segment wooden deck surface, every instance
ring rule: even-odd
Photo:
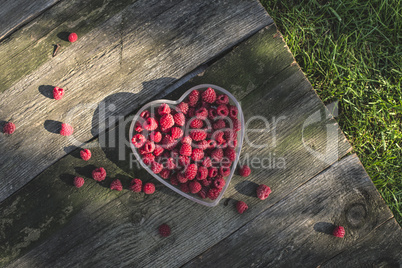
[[[38,1],[38,8],[27,11],[11,25],[4,25],[0,30],[5,36],[0,44],[1,66],[0,121],[13,120],[18,130],[11,136],[0,135],[0,266],[19,267],[318,267],[402,267],[402,231],[371,181],[333,117],[318,97],[297,64],[272,20],[256,0],[214,1],[139,1]],[[210,208],[191,202],[158,183],[148,173],[132,164],[130,148],[120,151],[117,145],[126,143],[131,116],[145,103],[159,98],[178,99],[188,88],[201,83],[216,84],[230,91],[241,103],[247,125],[247,138],[242,149],[241,160],[264,159],[272,165],[253,169],[252,175],[246,178],[235,176],[218,206]],[[132,177],[154,182],[158,191],[153,195],[137,194],[126,189]],[[69,117],[75,128],[76,142],[55,133],[60,123]],[[263,182],[273,189],[268,199],[261,201],[255,196],[255,186]],[[108,175],[104,182],[98,183],[91,179],[91,171],[100,165],[106,168]],[[54,85],[66,88],[66,96],[60,101],[55,101],[48,95]],[[93,157],[87,162],[80,160],[77,146],[91,147]],[[160,238],[157,229],[162,222],[172,226],[172,236]],[[251,208],[241,216],[234,208],[236,200],[244,200]],[[346,234],[342,240],[329,234],[335,225],[345,226]],[[114,178],[121,179],[125,188],[122,192],[111,191],[108,187]],[[62,40],[69,31],[77,32],[80,39],[71,45]],[[85,186],[78,190],[71,184],[75,175],[86,178]],[[55,58],[51,56],[55,42],[62,44],[62,50]],[[115,110],[106,109],[105,120],[99,121],[101,108],[115,106]],[[12,5],[3,4],[4,15],[11,11]],[[265,148],[256,148],[250,144],[267,144]],[[284,160],[284,165],[271,162]],[[267,118],[268,125],[261,118]]]

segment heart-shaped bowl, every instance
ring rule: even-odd
[[[141,115],[144,112],[150,111],[150,115],[158,113],[158,109],[162,104],[166,104],[170,107],[174,107],[185,100],[193,90],[198,90],[200,93],[209,88],[215,89],[216,95],[224,94],[228,96],[230,105],[236,107],[238,112],[237,115],[237,126],[240,122],[241,129],[236,132],[237,143],[233,147],[236,153],[235,161],[231,162],[230,174],[225,177],[225,184],[216,199],[212,200],[208,198],[203,199],[198,195],[184,192],[178,187],[170,183],[169,178],[165,179],[153,172],[151,168],[147,165],[146,165],[142,159],[138,148],[131,142],[130,143],[131,148],[137,160],[143,168],[164,185],[181,195],[193,201],[206,206],[212,207],[218,204],[229,185],[236,168],[240,154],[244,136],[244,119],[242,110],[240,105],[234,96],[226,90],[218,86],[210,84],[202,84],[193,87],[186,91],[179,99],[175,101],[162,99],[153,101],[143,106],[134,117],[129,130],[129,134],[130,140],[137,134],[136,127],[140,121],[145,122]],[[177,141],[176,145],[180,143]]]

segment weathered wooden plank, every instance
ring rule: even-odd
[[[51,7],[61,0],[40,0],[36,1],[22,0],[5,0],[0,3],[0,41],[19,27],[33,19],[39,15],[45,10]]]
[[[114,124],[113,117],[126,115],[180,77],[272,22],[261,5],[255,0],[239,0],[229,3],[218,1],[142,1],[135,2],[102,23],[81,37],[79,41],[65,49],[56,57],[48,60],[34,71],[16,83],[2,94],[0,102],[1,112],[0,117],[14,122],[17,126],[15,134],[9,137],[1,137],[0,143],[2,170],[1,177],[0,200],[3,200],[61,157],[72,150],[71,145],[79,146],[109,126]],[[99,102],[112,94],[116,100],[114,109],[105,109],[105,121],[92,118],[93,113],[102,114],[95,110]],[[75,127],[74,137],[66,138],[54,133],[61,121],[67,121]],[[47,98],[51,85],[66,88],[66,95],[60,102]],[[26,57],[32,56],[34,61],[44,56],[30,55],[28,48]],[[107,9],[96,11],[107,16]],[[39,41],[38,45],[44,44]]]
[[[243,226],[237,231],[190,262],[184,267],[316,267],[329,258],[354,246],[357,241],[361,241],[373,230],[392,217],[392,213],[380,196],[355,154],[343,159],[332,166],[300,187],[290,195],[262,213],[252,221]],[[330,234],[335,225],[341,225],[345,227],[346,233],[344,239],[336,238]],[[358,267],[366,261],[357,258],[353,267]],[[372,252],[375,259],[381,259],[381,251]],[[376,234],[382,237],[388,232],[384,230]],[[365,246],[377,248],[377,244],[365,244]],[[402,232],[399,227],[398,233]]]
[[[235,176],[225,196],[228,200],[241,198],[247,201],[253,209],[241,217],[235,211],[232,206],[225,206],[225,199],[217,207],[209,208],[203,207],[179,196],[157,183],[157,191],[154,195],[145,197],[124,191],[119,197],[119,201],[126,206],[132,218],[120,220],[122,225],[132,226],[133,230],[141,229],[151,237],[146,239],[142,234],[137,235],[129,230],[127,236],[105,234],[95,226],[92,230],[78,233],[66,242],[62,240],[62,236],[89,225],[86,221],[66,224],[59,232],[49,239],[41,238],[42,244],[17,260],[13,265],[22,267],[31,265],[32,260],[38,260],[42,266],[70,266],[79,261],[83,265],[105,265],[105,263],[122,263],[126,265],[149,266],[169,265],[174,266],[182,265],[229,235],[259,214],[288,195],[299,186],[324,169],[332,164],[319,160],[304,147],[301,138],[302,127],[301,122],[324,107],[297,66],[292,64],[293,58],[286,49],[285,44],[276,31],[276,27],[270,26],[252,37],[207,69],[204,74],[170,95],[172,99],[194,83],[212,82],[227,87],[241,102],[247,119],[253,114],[262,116],[271,120],[271,116],[286,116],[282,124],[276,124],[276,146],[273,146],[272,132],[262,133],[263,138],[271,145],[267,148],[252,148],[245,144],[243,151],[253,156],[268,156],[269,152],[277,149],[278,157],[285,157],[287,168],[283,169],[279,167],[258,169],[253,169],[253,175],[246,179]],[[108,146],[102,150],[94,148],[95,153],[105,158],[102,162],[109,166],[116,166],[127,174],[149,180],[150,176],[142,170],[131,168],[129,158],[119,161],[119,150],[112,146],[117,144],[115,138],[120,137],[118,131],[127,126],[124,122],[100,137]],[[340,158],[350,150],[350,146],[337,127],[336,145],[327,146],[325,131],[328,124],[335,124],[334,119],[323,116],[323,120],[311,126],[310,132],[316,134],[306,140],[310,142],[313,137],[316,149],[323,152],[326,147],[330,153],[336,152]],[[274,191],[266,202],[259,202],[253,197],[254,185],[263,182],[273,187]],[[173,227],[174,235],[162,241],[155,230],[162,222],[167,222]],[[122,249],[110,248],[99,250],[91,250],[110,241],[120,240],[127,246]],[[234,85],[243,85],[245,78],[255,84],[241,90]],[[261,134],[249,133],[251,142],[259,142]],[[226,81],[224,71],[230,75],[234,74],[232,79]],[[256,122],[252,127],[261,128],[262,122]],[[63,257],[57,259],[49,257],[54,254]],[[17,234],[18,239],[23,239],[22,234]],[[107,204],[103,210],[111,210]],[[92,214],[88,213],[87,218],[91,220]],[[244,68],[238,68],[243,61]],[[261,69],[261,62],[266,64]],[[116,100],[111,96],[111,103]],[[69,246],[64,249],[65,242]]]

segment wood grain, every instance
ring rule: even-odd
[[[345,158],[333,165],[322,173],[307,182],[291,194],[265,211],[225,239],[188,263],[185,267],[316,267],[326,260],[344,251],[346,256],[357,241],[362,241],[372,231],[391,218],[392,214],[380,196],[355,154]],[[343,240],[330,235],[335,225],[345,226],[346,234]],[[373,259],[381,259],[382,255],[381,251],[371,251]],[[364,263],[364,259],[354,258],[355,265],[350,267],[358,267]],[[362,246],[366,251],[371,247],[377,248],[377,244],[367,243]],[[384,228],[382,232],[376,232],[382,241],[384,234],[390,235]],[[400,236],[402,230],[398,228],[395,233]],[[395,241],[391,242],[400,245],[400,241]],[[251,205],[250,212],[255,208]]]
[[[11,120],[16,124],[17,130],[14,135],[7,137],[1,136],[0,144],[2,169],[0,177],[0,201],[5,199],[49,166],[72,150],[73,146],[79,146],[96,136],[114,123],[115,118],[126,115],[184,75],[272,22],[272,20],[257,1],[249,0],[238,0],[229,4],[223,1],[147,1],[143,0],[129,4],[124,1],[125,8],[109,17],[107,2],[89,14],[98,13],[107,19],[94,26],[90,31],[83,26],[88,32],[80,37],[79,41],[61,51],[57,57],[48,59],[33,71],[21,78],[3,93],[0,102],[0,117],[6,121]],[[74,136],[67,138],[57,134],[61,122],[71,123],[75,129]],[[49,98],[53,86],[59,86],[67,91],[61,102]],[[25,50],[24,57],[30,62],[40,61],[50,55],[30,53],[30,48]],[[114,107],[107,106],[104,114],[96,109],[101,101],[115,99]],[[51,45],[46,38],[37,42],[37,46]],[[52,34],[62,30],[65,25],[52,29]],[[69,10],[60,10],[60,14],[69,14]]]

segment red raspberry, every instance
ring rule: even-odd
[[[187,136],[184,136],[181,141],[183,145],[184,144],[188,144],[191,145],[192,141],[191,137]]]
[[[136,192],[141,192],[142,186],[142,181],[140,179],[134,178],[131,182],[129,187],[131,191]]]
[[[171,113],[171,109],[170,109],[169,105],[165,104],[164,102],[163,105],[162,103],[158,109],[159,116],[160,114],[161,116],[166,114],[170,114]]]
[[[179,161],[178,161],[180,166],[183,167],[187,167],[190,163],[190,158],[187,156],[180,155],[179,157]]]
[[[224,138],[224,132],[220,131],[216,131],[214,134],[214,137],[218,145],[221,145],[225,143],[227,141]]]
[[[218,115],[217,116],[217,112],[215,108],[210,108],[208,112],[208,118],[212,120],[216,120],[215,119]]]
[[[177,139],[181,138],[183,135],[183,130],[181,128],[177,127],[173,127],[172,129],[171,127],[171,134],[172,138]]]
[[[196,164],[190,164],[187,168],[185,172],[185,177],[189,180],[193,180],[197,174],[198,168]]]
[[[180,112],[184,114],[187,114],[189,107],[187,103],[183,102],[179,103],[176,107],[176,111],[179,113]]]
[[[213,183],[213,185],[215,188],[222,189],[225,185],[226,183],[224,179],[220,177],[221,178],[216,178]]]
[[[181,191],[185,193],[189,193],[190,191],[189,185],[186,183],[182,183],[180,186]]]
[[[214,90],[215,89],[209,88],[203,92],[202,92],[201,96],[202,94],[202,100],[208,103],[214,103],[216,99],[216,94]]]
[[[211,157],[207,157],[203,160],[202,165],[203,166],[207,168],[208,168],[212,166],[212,162],[210,158]]]
[[[150,117],[148,117],[144,123],[143,125],[144,129],[149,130],[147,131],[152,131],[156,129],[157,129],[158,125],[158,122],[154,119],[156,118]]]
[[[177,178],[178,182],[179,182],[183,184],[188,182],[188,178],[186,178],[185,174],[180,172],[181,173],[177,173]]]
[[[260,200],[264,200],[268,197],[271,192],[271,191],[270,187],[267,186],[263,184],[262,184],[260,185],[259,185],[256,191],[257,195],[257,196]]]
[[[149,166],[153,161],[154,163],[155,157],[153,154],[145,154],[142,159],[142,161],[143,161],[145,165]]]
[[[150,141],[146,141],[143,147],[143,149],[144,149],[146,153],[152,153],[154,151],[155,147],[155,146],[154,142]]]
[[[180,149],[180,154],[186,156],[191,156],[192,152],[192,148],[191,145],[187,144],[183,144]]]
[[[178,141],[177,141],[172,137],[170,135],[166,135],[163,139],[162,142],[162,146],[164,149],[171,150],[177,145]]]
[[[207,141],[205,140],[203,140],[201,141],[196,144],[193,145],[195,146],[193,147],[198,148],[202,150],[205,150],[209,148],[209,145]]]
[[[223,94],[219,95],[218,95],[216,100],[216,104],[220,105],[221,104],[228,104],[229,102],[229,97],[227,95]]]
[[[77,41],[78,37],[76,33],[70,33],[68,37],[69,42],[73,43],[73,42]]]
[[[190,107],[192,108],[189,108],[187,115],[188,118],[193,118],[195,115],[195,111],[196,111],[194,107]]]
[[[154,148],[153,154],[156,156],[160,156],[164,151],[163,147],[159,145],[155,145],[155,150]]]
[[[203,130],[198,130],[198,129],[196,130],[192,130],[190,133],[190,137],[195,141],[199,141],[203,140],[207,137],[207,133]]]
[[[211,104],[204,101],[201,101],[201,103],[200,107],[203,107],[207,109],[208,111],[211,107]]]
[[[121,181],[118,179],[117,179],[113,181],[112,182],[110,186],[110,189],[113,190],[122,191],[123,187]]]
[[[224,153],[225,157],[227,157],[229,161],[233,162],[234,160],[235,162],[236,156],[236,151],[232,148],[226,148]]]
[[[161,127],[161,132],[165,134],[168,133],[172,132],[171,131],[171,128],[165,128]]]
[[[162,129],[167,129],[172,127],[175,123],[173,116],[170,114],[166,114],[162,116],[160,120],[160,125]]]
[[[345,234],[345,231],[343,226],[336,226],[333,231],[333,235],[336,237],[343,238]]]
[[[213,167],[210,167],[208,170],[208,176],[212,178],[216,176],[218,173],[218,172],[217,168]]]
[[[150,116],[150,112],[147,110],[143,110],[145,111],[141,112],[140,117],[144,118],[145,119],[149,118]]]
[[[146,194],[153,194],[155,191],[155,185],[152,183],[146,183],[143,187],[143,192]]]
[[[199,160],[203,159],[204,155],[204,151],[201,149],[195,148],[197,149],[193,149],[192,152],[191,156],[194,161],[201,161]]]
[[[213,160],[218,161],[222,160],[223,156],[223,150],[221,148],[217,148],[213,150],[210,155],[212,159]]]
[[[244,166],[240,168],[239,172],[242,177],[248,177],[251,173],[251,169],[246,165],[244,165]]]
[[[189,188],[191,193],[194,194],[198,193],[202,188],[201,184],[197,181],[192,181],[190,182],[189,183]]]
[[[224,177],[229,176],[231,171],[230,168],[226,167],[220,167],[219,172],[220,170],[220,174]]]
[[[85,181],[84,180],[82,177],[75,177],[74,180],[74,186],[77,188],[81,188],[84,184]]]
[[[199,99],[199,91],[195,90],[193,90],[188,96],[188,101],[189,99],[188,105],[192,107],[196,106],[197,103]]]
[[[241,123],[239,119],[235,119],[234,121],[233,119],[233,130],[236,131],[240,131],[241,129]]]
[[[134,128],[136,132],[142,132],[143,130],[142,126],[140,122],[136,122]]]
[[[204,124],[203,120],[197,119],[193,119],[190,124],[190,127],[194,129],[198,129],[202,128]]]
[[[159,226],[159,232],[162,237],[167,237],[171,234],[171,230],[169,226],[167,224],[163,224]]]
[[[102,167],[98,168],[96,168],[96,169],[92,171],[92,176],[94,180],[99,181],[103,181],[106,177],[106,170]]]
[[[196,109],[195,115],[197,119],[205,120],[208,116],[208,110],[204,107],[199,108],[197,111]]]
[[[228,108],[229,110],[229,116],[233,118],[237,118],[238,114],[238,110],[236,106],[231,105],[230,104]]]
[[[217,199],[221,191],[219,190],[221,189],[216,188],[212,188],[208,191],[207,195],[209,199],[213,200]]]
[[[171,157],[167,159],[166,164],[166,168],[170,170],[174,170],[176,167],[176,165],[174,159]]]
[[[230,141],[226,144],[231,148],[236,148],[237,146],[237,140],[235,139],[235,140]]]
[[[213,124],[213,129],[215,130],[222,129],[226,127],[226,124],[224,120],[221,119],[219,120]]]
[[[175,186],[179,185],[179,182],[177,178],[177,175],[176,174],[172,176],[170,180],[170,183]]]
[[[238,201],[236,204],[236,208],[239,214],[241,214],[245,212],[248,208],[248,207],[246,203],[242,201]]]
[[[204,186],[210,186],[212,182],[212,178],[208,177],[205,179],[200,181],[200,183]]]
[[[209,188],[204,187],[198,192],[198,196],[203,199],[205,199],[207,197],[208,189]]]
[[[163,178],[164,179],[168,179],[170,176],[170,170],[168,169],[163,169],[159,174],[159,176]]]
[[[217,109],[217,115],[223,117],[224,117],[228,116],[229,112],[229,111],[228,107],[224,104],[222,104],[218,106]]]
[[[64,90],[63,88],[55,87],[54,86],[53,93],[53,97],[55,100],[59,100],[62,99],[62,98],[64,94]]]
[[[156,174],[160,173],[162,171],[163,167],[163,165],[155,161],[151,163],[151,170]]]
[[[63,136],[69,136],[73,134],[74,130],[72,126],[66,123],[63,123],[61,126],[60,134]]]
[[[8,134],[12,134],[14,133],[16,128],[15,124],[11,122],[7,122],[4,126],[3,129],[3,133]]]
[[[232,141],[236,139],[237,139],[237,133],[234,131],[230,130],[226,130],[225,132],[224,130],[224,136],[227,141]]]
[[[88,161],[91,157],[91,151],[88,149],[84,149],[80,151],[80,156],[84,161]]]
[[[212,140],[208,140],[207,143],[208,141],[208,149],[212,149],[216,148],[217,144],[216,141]]]
[[[201,180],[199,181],[206,179],[208,175],[208,168],[204,166],[200,166],[198,169],[197,176],[196,175],[197,180]]]
[[[174,114],[174,116],[173,116],[175,124],[179,126],[184,126],[185,122],[185,118],[184,114],[179,112],[179,113]]]
[[[221,167],[230,168],[231,164],[232,166],[232,161],[230,161],[227,157],[223,157],[221,161],[220,162]]]
[[[162,138],[162,134],[158,131],[154,131],[150,133],[150,140],[156,143],[159,143],[160,142]]]

